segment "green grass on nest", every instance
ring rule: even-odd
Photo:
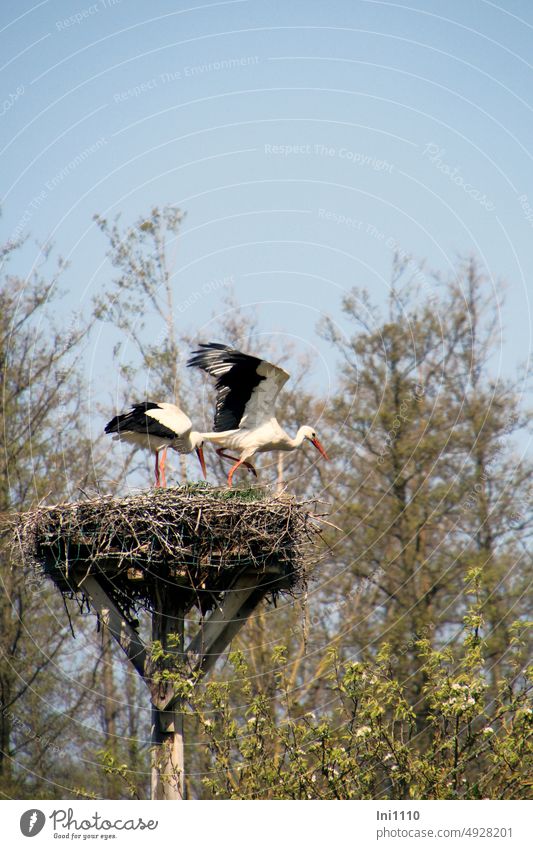
[[[229,501],[234,500],[246,502],[259,502],[273,498],[272,492],[265,487],[258,486],[238,487],[234,488],[220,487],[215,487],[205,482],[201,481],[182,484],[177,487],[171,487],[173,491],[198,495],[207,495],[225,501]]]

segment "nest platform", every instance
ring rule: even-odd
[[[53,580],[63,595],[76,598],[89,607],[91,598],[84,591],[84,581],[90,576],[95,578],[123,615],[130,619],[142,609],[152,612],[171,602],[184,611],[196,606],[204,613],[214,608],[222,595],[243,575],[255,575],[272,594],[294,593],[305,586],[307,569],[317,528],[309,505],[287,496],[274,497],[259,490],[229,490],[200,485],[186,485],[176,488],[147,490],[121,498],[106,496],[73,503],[42,507],[17,517],[14,529],[14,553]]]

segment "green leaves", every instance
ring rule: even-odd
[[[294,693],[287,692],[289,663],[285,646],[275,646],[270,657],[275,670],[276,691],[258,690],[243,652],[232,652],[230,660],[236,676],[231,683],[211,683],[191,693],[191,711],[200,715],[211,757],[210,775],[203,780],[204,790],[217,798],[303,799],[408,798],[454,799],[492,797],[525,798],[529,795],[529,776],[523,759],[531,749],[533,712],[528,704],[528,685],[524,682],[511,699],[503,687],[497,701],[487,698],[486,663],[473,664],[468,630],[464,631],[459,664],[450,651],[434,651],[427,640],[418,641],[415,648],[430,709],[422,720],[408,701],[408,685],[397,679],[389,665],[390,647],[383,645],[374,663],[340,662],[336,651],[330,650],[325,677],[330,681],[334,697],[319,713],[306,711]],[[469,627],[477,627],[477,616],[469,615]],[[247,704],[242,714],[231,705]],[[281,704],[286,706],[282,717],[279,712]]]
[[[138,792],[138,788],[135,775],[126,763],[120,763],[108,750],[102,749],[95,753],[102,765],[104,773],[107,775],[119,778],[127,790],[127,794],[132,798],[139,798]]]

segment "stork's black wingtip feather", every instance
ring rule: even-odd
[[[214,342],[210,342],[208,343],[198,343],[198,348],[192,352],[192,354],[186,363],[187,367],[198,367],[203,368],[209,361],[210,357],[217,352],[228,352],[234,350],[230,347],[222,343]]]
[[[110,421],[106,425],[104,431],[107,434],[114,433],[118,433],[118,427],[123,416],[117,415]]]

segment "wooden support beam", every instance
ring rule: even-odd
[[[201,671],[205,674],[214,666],[218,658],[240,630],[250,615],[266,594],[279,586],[283,579],[283,573],[278,569],[272,569],[265,573],[244,573],[225,593],[221,604],[200,627],[198,634],[190,643],[185,652],[186,659],[192,666],[195,671]]]
[[[201,625],[197,634],[190,642],[185,653],[187,661],[196,669],[203,668],[204,659],[211,654],[213,646],[230,622],[240,618],[239,612],[244,603],[257,588],[258,580],[257,575],[245,575],[238,579],[225,593],[221,603]]]
[[[280,573],[277,571],[268,575],[253,573],[243,575],[225,592],[221,605],[214,610],[209,617],[201,626],[196,636],[192,639],[184,653],[185,659],[194,671],[199,671],[205,675],[212,669],[220,656],[244,625],[251,614],[267,593],[271,591]],[[169,698],[161,707],[162,712],[171,711],[179,699],[172,693]]]
[[[104,625],[110,632],[125,653],[136,670],[146,683],[146,648],[137,631],[125,619],[120,611],[114,604],[93,576],[87,576],[78,587],[88,595],[94,608],[98,611]]]
[[[230,644],[245,624],[249,617],[269,590],[264,587],[260,586],[243,596],[241,605],[233,617],[227,620],[219,630],[197,661],[198,667],[205,676],[214,666],[222,653]]]

